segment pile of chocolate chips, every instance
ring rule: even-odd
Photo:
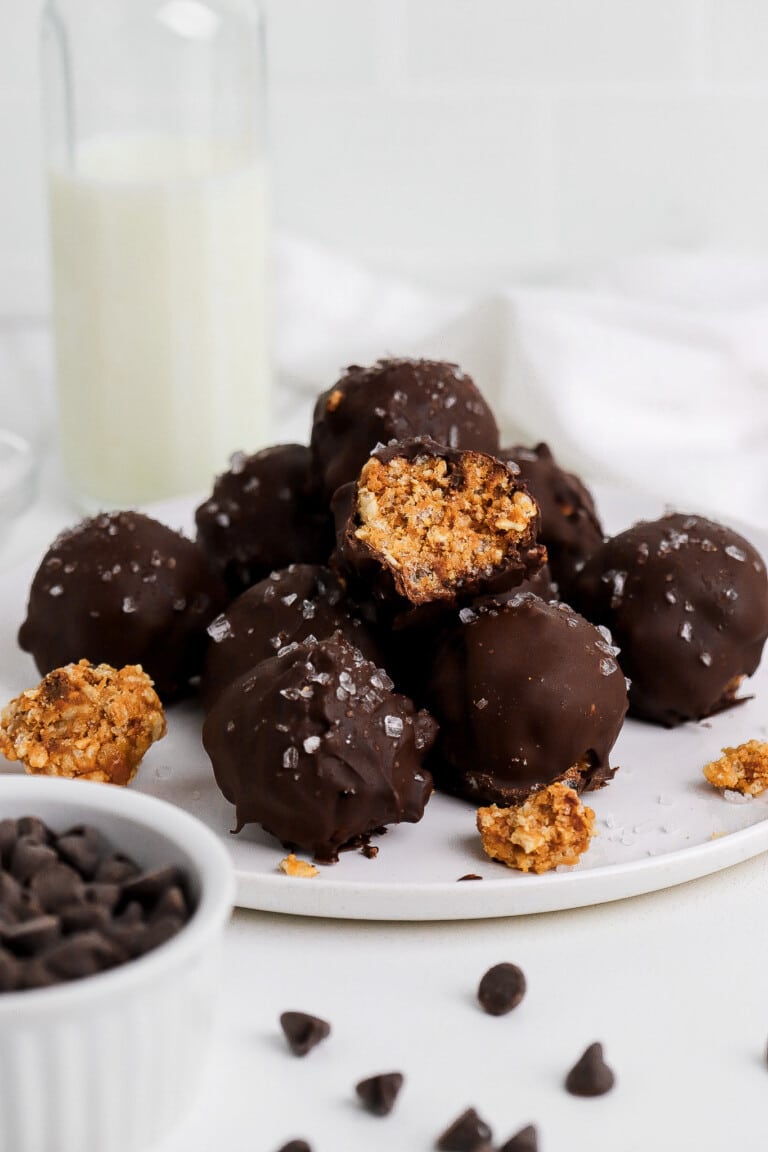
[[[0,992],[45,987],[105,971],[147,953],[175,935],[189,919],[193,909],[183,873],[174,864],[144,872],[131,858],[112,850],[96,827],[83,824],[56,835],[39,817],[0,820]]]

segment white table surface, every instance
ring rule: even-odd
[[[708,878],[652,895],[595,908],[505,920],[420,925],[329,921],[236,911],[226,933],[216,1035],[195,1109],[157,1152],[274,1152],[291,1137],[307,1138],[314,1152],[422,1152],[467,1105],[476,1107],[501,1142],[526,1123],[538,1124],[541,1152],[691,1152],[762,1151],[768,1144],[768,1067],[764,1058],[768,1029],[768,860],[763,856]],[[78,518],[49,470],[39,502],[0,537],[0,569],[43,551],[58,528]],[[527,974],[528,993],[520,1007],[507,1017],[489,1018],[477,1005],[474,992],[485,969],[501,961],[517,962]],[[598,1100],[573,1099],[563,1089],[564,1074],[586,1045],[601,1039],[618,1081],[612,1093]],[[303,1060],[289,1055],[277,1019],[287,1008],[308,1011],[331,1021],[332,1036]],[[407,1079],[394,1112],[386,1119],[373,1118],[357,1107],[353,1085],[364,1076],[399,1069]]]

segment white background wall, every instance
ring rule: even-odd
[[[271,99],[275,196],[277,223],[374,264],[438,280],[489,280],[509,269],[537,270],[566,262],[593,261],[651,248],[711,244],[768,251],[768,0],[267,0],[270,33]],[[47,308],[37,60],[37,0],[0,0],[0,314],[39,314]]]

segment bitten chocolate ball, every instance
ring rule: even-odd
[[[515,805],[535,791],[559,779],[576,789],[600,787],[614,776],[608,757],[619,733],[627,707],[626,682],[615,658],[616,650],[599,630],[564,604],[547,603],[528,593],[521,593],[500,608],[464,608],[436,652],[427,698],[441,729],[430,762],[437,786],[481,804]]]
[[[292,565],[285,569],[277,570],[244,593],[208,626],[212,641],[207,653],[201,684],[201,694],[206,707],[210,707],[223,689],[261,661],[274,656],[285,646],[308,638],[325,639],[338,630],[369,659],[381,664],[382,654],[373,633],[354,613],[354,607],[346,600],[343,587],[332,571],[321,566]]]
[[[294,563],[325,563],[333,546],[333,528],[326,503],[319,500],[310,480],[310,449],[300,444],[285,444],[268,448],[249,456],[239,453],[232,457],[229,470],[216,478],[212,494],[196,511],[197,538],[212,567],[224,580],[232,596],[236,596],[274,570]]]
[[[533,448],[518,446],[500,449],[499,456],[504,461],[517,463],[521,478],[539,506],[541,518],[540,540],[547,548],[549,566],[554,579],[558,584],[562,598],[567,599],[567,591],[575,573],[593,551],[600,546],[604,538],[602,527],[591,493],[577,476],[562,469],[556,462],[547,444],[541,442]]]
[[[740,683],[757,669],[768,632],[768,580],[763,560],[749,542],[729,528],[701,517],[676,513],[648,522],[641,522],[604,543],[590,558],[569,592],[574,606],[595,622],[606,625],[621,649],[621,665],[630,682],[630,714],[669,727],[704,717],[734,705]]]
[[[338,490],[332,503],[337,529],[337,547],[332,562],[349,576],[351,588],[366,592],[397,614],[429,604],[462,602],[479,595],[506,590],[532,575],[543,563],[547,555],[536,539],[539,522],[537,506],[509,467],[495,458],[481,452],[453,450],[425,437],[378,448],[366,462],[357,481]]]
[[[338,851],[387,824],[419,821],[432,789],[432,780],[422,761],[434,740],[436,725],[426,711],[417,712],[409,698],[392,692],[389,678],[338,633],[330,639],[293,645],[240,678],[220,695],[204,724],[203,739],[221,792],[236,807],[237,831],[249,823],[258,823],[286,846],[311,852],[320,862],[336,860]]]
[[[204,556],[197,545],[159,522],[137,512],[115,512],[88,519],[58,537],[44,557],[31,585],[26,619],[19,630],[19,646],[32,655],[41,674],[84,658],[116,667],[139,664],[152,679],[158,695],[166,702],[189,691],[191,680],[199,675],[208,639],[205,628],[223,605],[224,589],[210,571]]]
[[[329,498],[339,486],[355,479],[375,445],[426,435],[450,447],[495,453],[499,446],[498,428],[493,414],[471,378],[454,364],[440,361],[409,359],[382,359],[370,368],[351,366],[332,388],[320,395],[315,406],[311,445],[316,473]]]

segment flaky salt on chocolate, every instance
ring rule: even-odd
[[[166,724],[162,706],[150,679],[140,666],[130,665],[118,670],[106,664],[93,665],[85,659],[49,672],[37,687],[27,690],[8,704],[0,718],[0,753],[9,760],[21,762],[28,773],[86,779],[124,785],[132,780],[144,755],[152,743],[165,735]]]
[[[539,569],[546,560],[546,549],[535,542],[539,523],[538,507],[510,467],[483,452],[451,450],[426,437],[394,443],[373,453],[355,483],[340,489],[333,501],[337,532],[336,566],[369,589],[376,600],[390,601],[405,609],[437,602],[450,603],[514,586]]]
[[[752,739],[735,747],[724,747],[722,757],[705,765],[702,771],[705,777],[715,788],[732,790],[748,795],[759,795],[768,788],[768,743]]]
[[[555,782],[517,807],[503,808],[493,805],[477,809],[477,824],[484,850],[488,856],[520,871],[542,873],[560,866],[574,865],[588,848],[594,832],[594,810],[582,804],[576,791],[561,782]]]

